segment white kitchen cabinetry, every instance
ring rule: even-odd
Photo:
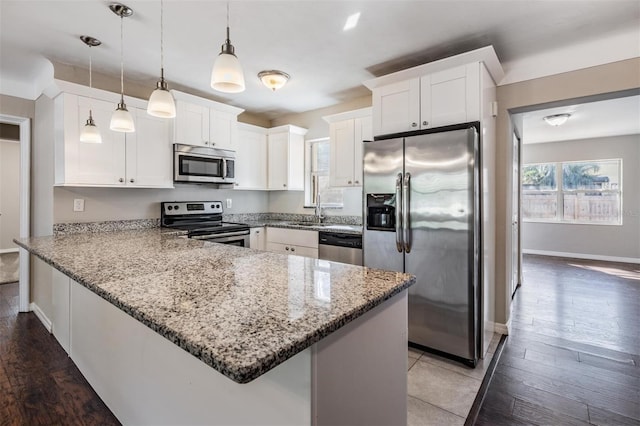
[[[109,129],[110,120],[116,104],[111,101],[65,92],[57,96],[54,101],[55,151],[55,186],[149,187],[173,188],[172,171],[172,154],[170,144],[170,124],[168,120],[149,116],[141,100],[125,100],[135,123],[136,131],[131,133],[114,132]],[[102,144],[81,143],[79,137],[88,116],[89,108],[102,135]],[[105,97],[118,95],[113,93],[83,88],[82,91]]]
[[[476,62],[405,81],[374,89],[373,94],[374,134],[378,135],[425,129],[479,120],[480,116],[479,96],[480,92],[479,77],[481,64]]]
[[[363,172],[363,140],[373,140],[372,126],[371,107],[330,116],[322,117],[330,123],[330,185],[334,187],[362,186]]]
[[[266,250],[272,252],[302,256],[314,258],[318,258],[318,231],[311,231],[290,229],[267,227]]]
[[[264,227],[250,228],[250,248],[260,250],[265,250],[265,244],[266,238],[265,240],[266,228]]]
[[[288,125],[275,127],[268,130],[268,190],[304,190],[304,136],[308,130],[296,126]]]
[[[171,90],[176,102],[176,116],[173,131],[173,142],[189,145],[213,147],[221,149],[235,150],[237,137],[237,116],[245,110],[174,90]]]
[[[53,335],[68,355],[70,351],[70,278],[55,268],[51,268],[52,278],[52,313],[51,322]]]
[[[238,123],[238,139],[236,149],[235,178],[235,189],[258,190],[266,190],[268,186],[267,175],[267,129],[243,123]]]

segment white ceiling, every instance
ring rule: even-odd
[[[165,0],[165,71],[170,87],[180,87],[270,118],[292,112],[300,112],[336,104],[370,92],[361,85],[364,80],[491,44],[503,63],[589,40],[597,40],[623,30],[640,32],[640,3],[636,0],[535,0],[350,1],[249,1],[231,1],[231,40],[244,69],[247,89],[241,94],[220,94],[209,87],[211,67],[225,37],[225,1]],[[87,68],[88,48],[77,39],[82,34],[101,39],[103,45],[93,49],[95,70],[114,76],[119,76],[119,18],[108,9],[109,0],[54,1],[0,0],[0,72],[5,80],[27,78],[32,73],[19,58],[43,56],[51,61]],[[150,93],[159,74],[159,1],[124,0],[134,11],[133,17],[125,19],[125,79],[149,86]],[[293,77],[284,88],[274,93],[262,86],[256,74],[263,69],[281,69]],[[359,25],[351,31],[342,32],[346,17],[357,11],[361,12]]]
[[[526,144],[552,142],[635,134],[640,134],[640,96],[631,96],[621,98],[539,110],[523,114],[522,127],[522,142]],[[544,121],[542,117],[563,113],[568,113],[572,115],[562,126],[551,126]]]

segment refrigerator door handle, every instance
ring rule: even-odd
[[[405,253],[410,253],[411,249],[410,222],[409,217],[410,207],[410,184],[411,174],[407,172],[404,178],[402,201],[402,221],[403,233],[404,249]]]
[[[402,210],[403,206],[402,201],[402,173],[398,173],[396,178],[395,189],[396,202],[395,215],[395,231],[396,245],[397,251],[401,253],[403,252],[402,233]]]

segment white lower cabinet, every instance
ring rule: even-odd
[[[68,355],[70,351],[70,278],[56,269],[52,268],[52,313],[51,322],[53,335]]]
[[[250,228],[250,248],[260,250],[265,250],[265,239],[266,227],[258,227],[256,228]]]
[[[135,124],[135,132],[125,133],[109,130],[110,120],[116,105],[113,101],[90,97],[67,92],[63,92],[55,98],[53,111],[55,158],[55,186],[140,187],[173,188],[172,169],[172,148],[170,144],[170,120],[149,116],[145,109],[134,105],[142,105],[141,101],[126,101]],[[102,144],[80,142],[80,134],[89,115],[90,110],[102,137]],[[106,98],[115,94],[81,87],[78,91],[85,92]]]
[[[266,250],[272,252],[302,256],[314,258],[318,258],[318,231],[310,231],[290,229],[267,227]]]

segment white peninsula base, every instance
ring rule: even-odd
[[[93,388],[123,424],[282,425],[407,425],[407,290],[403,291],[250,383],[239,384],[229,379],[92,292],[55,270],[54,291],[63,291],[67,281],[69,298],[69,355]]]

